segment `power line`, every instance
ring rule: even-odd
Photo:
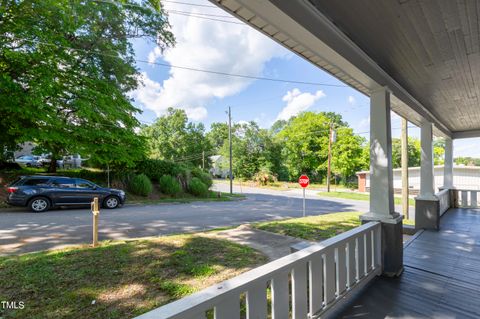
[[[220,9],[219,7],[212,5],[208,5],[191,3],[178,1],[164,0],[160,2],[179,4],[197,7],[201,7],[210,8]],[[145,7],[140,5],[132,4],[127,4],[116,2],[112,0],[91,0],[89,1],[96,2],[105,3],[115,5],[125,6],[136,7],[145,9]]]
[[[221,22],[226,23],[234,24],[243,26],[247,26],[247,25],[241,22],[234,21],[230,21],[213,18],[206,17],[189,13],[184,13],[169,11],[169,13],[174,14],[185,16],[193,17],[194,18],[198,18],[206,20]]]
[[[166,63],[156,62],[151,62],[146,60],[138,59],[134,59],[134,61],[147,64],[180,69],[197,72],[200,72],[225,76],[244,78],[250,79],[294,84],[311,85],[315,86],[338,87],[347,87],[347,85],[341,84],[335,84],[316,82],[301,81],[295,80],[280,79],[257,76],[231,73],[219,71],[202,69],[198,68],[184,66],[174,65]],[[37,44],[41,44],[53,46],[71,50],[91,53],[115,58],[118,58],[118,56],[97,51],[70,47],[45,42],[36,40],[22,39],[4,36],[0,36],[6,38],[10,40],[21,41],[25,41]]]
[[[221,18],[236,19],[236,18],[232,16],[212,14],[196,12],[189,12],[181,11],[173,9],[166,9],[165,11],[169,13],[169,14],[173,14],[192,17],[207,20],[220,22],[240,25],[247,26],[245,23],[238,21],[232,21],[217,19],[219,17]],[[112,5],[116,6],[133,7],[137,7],[142,9],[146,9],[146,7],[140,5],[130,4],[117,3],[112,1],[106,0],[89,0],[98,3],[103,3]],[[217,18],[211,18],[216,16]],[[193,5],[192,3],[188,5]],[[182,3],[185,4],[187,3]]]
[[[188,15],[197,15],[209,17],[225,18],[236,19],[235,17],[226,15],[211,14],[205,13],[192,12],[182,11],[172,9],[168,9],[166,10],[170,13],[178,13]]]
[[[295,80],[277,79],[273,78],[263,77],[248,75],[229,73],[225,72],[201,69],[190,67],[173,65],[165,63],[153,62],[146,61],[142,60],[135,60],[138,62],[146,63],[155,65],[164,66],[192,71],[201,72],[220,75],[252,79],[268,81],[276,82],[280,82],[294,84],[298,84],[319,86],[338,87],[347,87],[346,85],[338,84],[332,84],[316,82],[301,81]]]
[[[162,2],[171,3],[186,5],[192,6],[203,7],[219,9],[219,7],[213,5],[209,5],[199,4],[191,3],[176,1],[166,0],[162,0]]]

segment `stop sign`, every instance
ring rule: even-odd
[[[301,187],[306,188],[309,184],[309,179],[307,175],[301,175],[299,179],[299,183]]]

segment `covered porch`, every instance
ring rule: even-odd
[[[478,300],[480,280],[477,270],[480,265],[480,213],[477,191],[456,189],[453,183],[453,139],[480,137],[480,49],[477,2],[433,1],[377,1],[357,0],[345,1],[311,0],[210,0],[217,5],[349,85],[370,97],[370,208],[361,218],[364,225],[245,273],[237,277],[142,315],[142,319],[165,318],[201,318],[234,319],[245,313],[247,318],[282,318],[359,317],[369,318],[406,317],[410,318],[437,317],[447,318],[480,316]],[[418,233],[404,249],[402,240],[403,216],[394,210],[392,163],[391,110],[421,128],[420,194],[416,199],[415,223]],[[434,189],[433,140],[434,135],[445,139],[444,179],[442,189]]]
[[[342,318],[423,318],[429,317],[442,318],[478,318],[480,314],[480,304],[477,299],[480,294],[480,226],[480,209],[458,208],[452,208],[441,219],[439,231],[426,230],[421,232],[408,243],[404,250],[404,272],[400,277],[396,278],[377,277],[368,288],[364,289],[350,304],[336,313],[335,317]]]

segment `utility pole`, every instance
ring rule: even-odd
[[[402,212],[406,219],[409,219],[409,196],[408,173],[408,123],[406,119],[402,117],[401,142],[401,163],[402,185]]]
[[[328,156],[328,160],[327,179],[327,192],[330,192],[330,188],[331,170],[331,152],[333,136],[333,122],[331,122],[329,132],[329,137]]]
[[[232,136],[231,117],[231,108],[230,106],[228,110],[229,124],[229,168],[230,188],[230,194],[233,194],[233,183],[232,164]]]
[[[205,167],[205,151],[202,151],[202,168],[204,171]]]

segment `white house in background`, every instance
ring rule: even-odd
[[[453,167],[453,182],[456,188],[461,189],[465,189],[480,190],[480,166],[464,166],[460,165]],[[417,194],[420,190],[420,167],[411,167],[408,169],[409,181],[409,189],[412,194]],[[370,188],[370,171],[362,171],[355,174],[358,176],[358,190],[361,192],[369,192]],[[444,166],[442,165],[434,166],[434,176],[435,190],[443,186]],[[401,192],[402,185],[401,168],[393,169],[393,184],[395,192]]]
[[[19,149],[14,152],[14,158],[16,158],[25,155],[31,155],[33,150],[34,149],[36,145],[32,142],[24,142],[26,143],[19,144]]]
[[[215,177],[227,178],[228,174],[228,169],[226,169],[227,166],[226,161],[228,160],[221,155],[214,155],[209,157],[211,163],[210,174]]]

